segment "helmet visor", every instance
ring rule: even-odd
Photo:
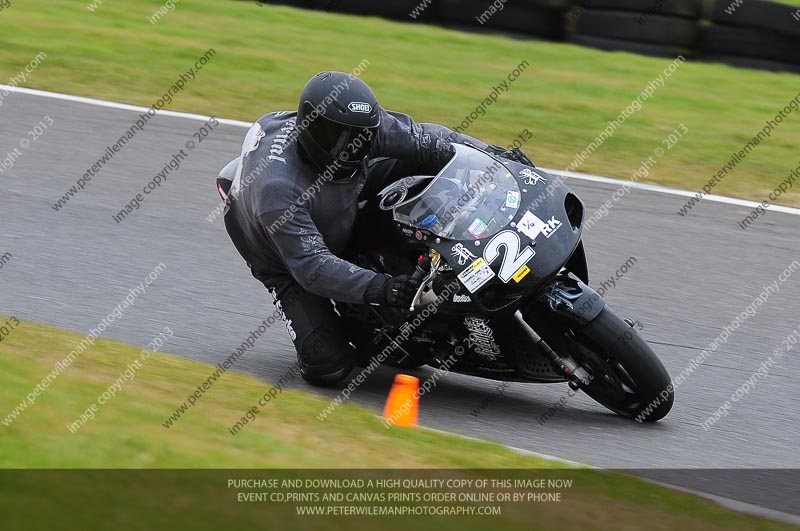
[[[309,132],[317,144],[334,158],[343,161],[354,161],[363,159],[369,153],[375,131],[370,128],[351,127],[320,118],[309,125]]]

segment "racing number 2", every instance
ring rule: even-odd
[[[502,282],[507,283],[512,279],[516,272],[526,264],[535,255],[535,251],[532,247],[527,246],[520,252],[521,241],[519,236],[516,232],[509,230],[498,233],[486,246],[484,252],[484,258],[488,264],[492,264],[497,258],[501,256],[500,248],[505,246],[505,251],[498,276]]]

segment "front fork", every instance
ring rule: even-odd
[[[577,384],[576,380],[585,385],[589,385],[592,378],[590,374],[582,367],[569,355],[563,356],[554,351],[536,332],[525,320],[520,309],[514,313],[514,317],[537,347],[541,349],[569,380],[570,386],[574,388]]]
[[[550,285],[544,289],[542,300],[545,305],[537,305],[540,311],[549,311],[560,315],[578,324],[588,324],[605,308],[605,302],[601,296],[572,273],[560,274]],[[569,354],[563,355],[553,350],[543,339],[525,320],[521,311],[517,310],[513,315],[534,343],[541,349],[569,380],[570,386],[576,389],[580,384],[589,385],[593,376],[584,368]]]

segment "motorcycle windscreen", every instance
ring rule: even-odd
[[[468,146],[454,144],[457,153],[435,178],[419,195],[396,206],[394,210],[394,220],[413,227],[426,230],[437,236],[455,240],[479,240],[494,235],[513,220],[520,206],[520,192],[516,179],[501,162],[480,151]]]

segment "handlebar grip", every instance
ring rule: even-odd
[[[415,268],[415,270],[411,277],[414,281],[421,282],[422,280],[428,273],[430,271],[431,261],[430,257],[426,256],[423,260],[419,261]]]

